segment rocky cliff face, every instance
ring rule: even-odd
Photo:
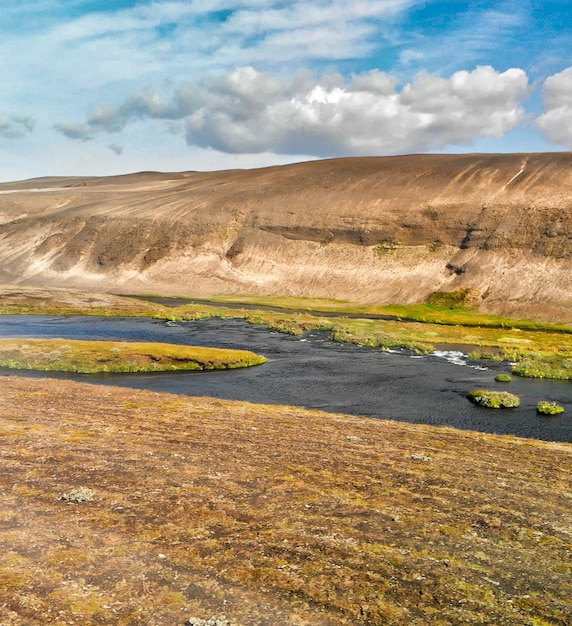
[[[39,179],[0,186],[0,283],[67,286],[94,290],[178,294],[252,293],[330,297],[366,303],[420,302],[436,291],[470,290],[473,304],[486,311],[572,322],[572,153],[497,155],[431,155],[330,160],[257,170],[174,174],[143,173],[120,177]]]

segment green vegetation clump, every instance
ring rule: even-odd
[[[474,295],[473,290],[467,288],[452,292],[433,292],[427,299],[427,304],[445,308],[445,309],[462,308],[466,308],[468,311],[467,305]]]
[[[232,369],[257,365],[266,362],[266,358],[244,350],[233,350],[154,343],[136,343],[96,341],[85,341],[53,339],[0,339],[0,367],[46,371],[63,371],[83,373],[109,372],[118,373],[138,372],[211,370]]]
[[[82,487],[72,489],[67,493],[63,494],[60,499],[69,502],[74,502],[78,503],[83,502],[89,502],[93,501],[94,496],[94,492],[90,488]]]
[[[391,240],[389,241],[385,241],[381,243],[374,248],[374,252],[376,256],[381,257],[385,255],[392,254],[398,250],[400,246],[399,242],[395,240]]]
[[[564,412],[564,407],[560,406],[556,402],[546,401],[540,401],[537,406],[537,413],[545,415],[555,415],[560,414]]]
[[[511,382],[512,380],[512,376],[508,374],[502,373],[504,374],[499,374],[495,377],[495,381],[500,382]]]
[[[338,342],[345,343],[349,343],[363,346],[380,348],[386,350],[393,348],[402,348],[413,351],[418,354],[430,354],[433,350],[433,346],[427,342],[406,338],[403,335],[390,332],[380,332],[373,329],[362,328],[357,322],[364,320],[356,320],[352,322],[344,324],[338,324],[331,334],[331,339]]]
[[[466,397],[475,404],[489,408],[493,408],[497,409],[502,408],[514,408],[520,406],[520,400],[518,396],[505,392],[500,392],[476,389],[470,392]]]
[[[542,355],[535,353],[524,356],[523,360],[519,360],[512,368],[512,373],[519,376],[532,378],[545,379],[549,379],[572,380],[572,370],[565,365],[570,359],[564,359],[559,355]]]

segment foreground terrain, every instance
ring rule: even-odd
[[[0,622],[5,626],[175,624],[224,613],[235,625],[322,624],[493,624],[566,625],[572,612],[572,537],[571,494],[572,446],[290,409],[63,382],[0,376],[0,444],[2,451],[0,530]],[[75,501],[70,497],[80,486],[92,491],[90,501]]]
[[[344,299],[367,304],[424,302],[437,293],[466,291],[466,303],[488,313],[572,323],[572,153],[496,155],[417,155],[381,158],[337,159],[247,171],[167,173],[145,173],[105,178],[49,178],[0,185],[0,282],[24,285],[69,286],[98,291],[204,295],[222,294],[289,295]]]

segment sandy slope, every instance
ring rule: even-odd
[[[334,297],[369,303],[420,302],[433,292],[471,288],[474,304],[486,311],[572,322],[572,213],[572,153],[497,155],[431,155],[330,160],[257,170],[175,174],[145,173],[109,178],[48,178],[0,185],[0,283],[79,287],[84,289],[205,295],[217,293],[251,293]]]

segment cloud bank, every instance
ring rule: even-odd
[[[174,121],[183,119],[187,144],[233,154],[271,152],[278,154],[304,154],[321,157],[345,155],[389,154],[401,152],[436,150],[452,145],[469,145],[477,137],[500,137],[519,125],[525,117],[521,102],[529,93],[528,77],[522,69],[511,69],[500,73],[488,65],[471,71],[458,71],[446,79],[436,74],[420,73],[400,89],[389,74],[376,70],[355,75],[346,80],[339,74],[328,74],[317,79],[307,70],[286,78],[243,66],[223,76],[179,86],[169,101],[164,101],[153,91],[147,90],[131,96],[118,106],[101,105],[81,124],[65,122],[56,125],[56,129],[71,139],[87,140],[102,132],[117,133],[135,121],[149,119]]]

